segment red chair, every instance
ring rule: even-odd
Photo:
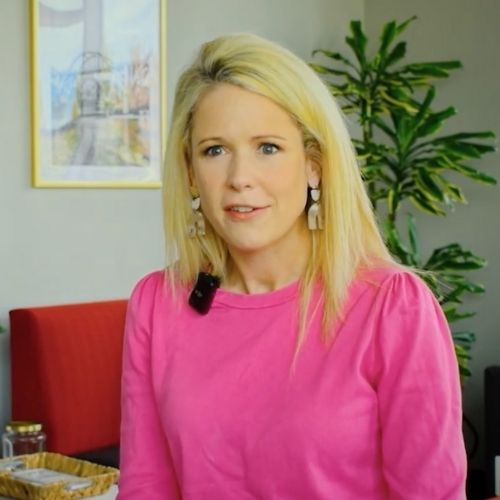
[[[82,457],[107,465],[118,465],[118,456],[120,413],[120,387],[122,346],[127,300],[110,301],[18,309],[10,311],[11,339],[12,420],[32,420],[41,422],[47,435],[47,450]]]

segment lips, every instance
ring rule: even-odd
[[[235,212],[240,213],[249,213],[255,210],[263,209],[268,207],[264,206],[257,206],[252,204],[238,203],[232,203],[224,206],[224,210],[227,211]]]
[[[264,206],[256,206],[240,204],[232,204],[225,207],[224,208],[225,211],[231,219],[238,220],[245,220],[253,217],[264,211],[268,207]]]
[[[258,207],[244,206],[232,206],[225,209],[228,211],[240,213],[249,213],[257,209],[258,209]]]

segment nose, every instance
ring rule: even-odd
[[[227,184],[232,190],[239,191],[251,188],[253,185],[251,160],[248,156],[241,152],[233,152],[229,166],[227,176]]]

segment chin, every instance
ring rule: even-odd
[[[251,242],[231,242],[227,244],[230,251],[235,251],[241,253],[249,254],[257,252],[266,248],[267,245],[263,243]]]

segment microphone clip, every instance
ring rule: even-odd
[[[199,272],[197,278],[197,280],[190,294],[188,302],[190,306],[200,314],[204,315],[208,313],[210,309],[217,290],[220,285],[220,278],[216,276],[203,272]]]

